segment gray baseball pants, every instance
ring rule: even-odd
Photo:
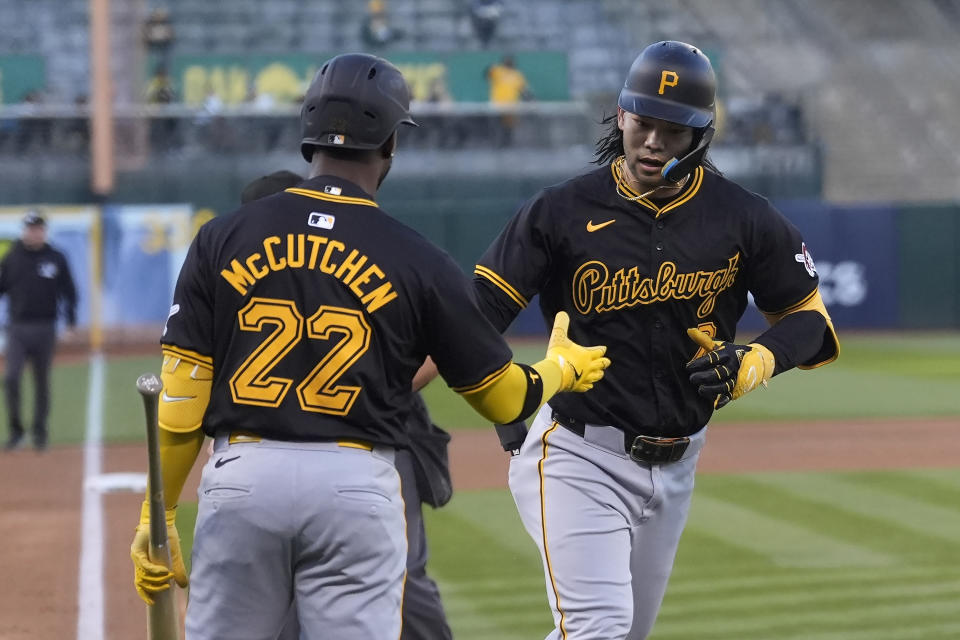
[[[303,443],[266,440],[229,444],[225,437],[217,437],[213,454],[203,468],[192,557],[191,586],[186,618],[186,640],[264,640],[276,637],[294,600],[303,636],[320,640],[397,640],[401,625],[401,604],[407,552],[403,503],[392,449],[377,447],[372,451],[331,443]]]
[[[614,427],[587,424],[583,438],[553,421],[548,404],[536,416],[519,454],[510,460],[509,484],[523,524],[540,550],[549,601],[556,626],[546,640],[642,640],[650,633],[663,598],[690,505],[696,464],[705,439],[706,427],[693,436],[683,458],[671,464],[647,465],[633,461],[625,452],[623,432]]]
[[[402,607],[402,628],[400,640],[452,640],[452,632],[448,625],[437,585],[426,572],[428,551],[422,511],[422,502],[417,487],[412,455],[407,449],[396,450],[395,464],[400,477],[407,525],[408,548],[407,568]],[[277,640],[307,640],[308,636],[301,636],[295,606],[291,611]]]
[[[32,429],[35,444],[45,445],[47,440],[47,422],[49,410],[49,373],[56,342],[55,322],[44,322],[12,323],[8,326],[6,340],[6,362],[4,382],[11,439],[22,437],[24,431],[21,414],[21,379],[24,365],[29,361],[33,370],[35,398]]]

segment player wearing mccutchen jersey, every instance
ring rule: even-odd
[[[704,157],[713,134],[715,79],[708,57],[691,45],[669,40],[648,46],[635,60],[627,76],[608,135],[598,142],[598,169],[541,191],[522,207],[479,261],[475,281],[483,310],[502,331],[537,293],[544,317],[567,310],[573,339],[607,345],[614,363],[591,394],[559,394],[540,410],[510,467],[509,484],[525,527],[540,549],[555,626],[549,640],[645,638],[653,627],[689,508],[697,460],[712,412],[793,367],[815,368],[836,358],[839,345],[820,296],[814,264],[798,230],[765,200],[723,177]],[[733,344],[737,325],[747,305],[750,292],[772,326],[748,344]]]
[[[600,347],[585,348],[567,340],[565,314],[559,314],[545,360],[530,366],[513,363],[508,345],[479,311],[471,283],[448,255],[385,213],[373,199],[393,160],[399,124],[412,125],[409,90],[398,68],[383,59],[362,53],[331,58],[317,73],[305,97],[301,115],[303,157],[311,163],[310,177],[298,186],[252,202],[203,226],[191,245],[176,286],[173,305],[161,340],[164,354],[159,416],[164,496],[174,506],[206,434],[214,438],[214,454],[203,467],[194,540],[186,638],[275,638],[292,603],[305,638],[399,638],[407,540],[395,451],[406,445],[405,421],[412,400],[411,377],[425,357],[431,354],[445,380],[489,421],[529,415],[557,391],[585,391],[598,381],[609,363]],[[143,509],[131,549],[137,590],[147,602],[175,576],[182,587],[186,582],[172,507],[167,516],[173,573],[148,559],[149,508]]]

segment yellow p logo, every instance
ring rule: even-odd
[[[661,74],[661,79],[658,93],[663,96],[665,87],[673,87],[677,86],[679,77],[676,72],[668,70],[663,70]]]

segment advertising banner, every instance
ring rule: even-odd
[[[44,57],[37,54],[24,54],[22,55],[0,55],[0,104],[16,104],[31,99],[31,94],[42,92],[46,87],[45,64]]]
[[[319,54],[217,54],[179,55],[172,58],[169,71],[177,101],[200,106],[213,94],[224,104],[231,105],[260,101],[264,104],[291,104],[299,101],[320,65],[336,53]],[[409,84],[415,100],[427,101],[438,85],[445,87],[452,100],[466,102],[485,102],[489,96],[489,89],[484,72],[487,67],[502,60],[503,54],[493,51],[451,52],[398,52],[390,52],[389,60],[400,68]],[[534,96],[540,101],[561,101],[569,99],[567,53],[556,51],[527,51],[513,54],[516,68],[523,73]],[[148,69],[147,77],[156,69]]]
[[[893,328],[898,322],[898,262],[897,211],[893,206],[871,205],[843,206],[814,201],[777,202],[778,209],[800,229],[807,247],[812,255],[820,280],[820,292],[836,327],[875,328]]]
[[[193,208],[188,205],[128,205],[124,206],[108,206],[104,209],[103,230],[104,253],[103,272],[103,321],[106,326],[153,324],[162,323],[166,320],[178,274],[192,237],[191,213]]]

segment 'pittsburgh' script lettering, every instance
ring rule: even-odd
[[[242,295],[246,295],[250,286],[273,271],[296,268],[317,269],[343,282],[371,313],[395,299],[398,295],[382,270],[373,262],[368,263],[368,257],[354,249],[350,250],[341,242],[317,235],[299,233],[286,235],[285,240],[276,235],[265,238],[262,243],[262,252],[254,252],[242,259],[232,258],[229,267],[221,270],[221,276]]]
[[[728,259],[727,267],[714,271],[699,271],[679,274],[676,264],[668,261],[661,264],[655,278],[641,278],[638,267],[617,270],[611,277],[608,267],[600,261],[589,261],[580,266],[573,278],[573,301],[578,311],[583,314],[593,311],[602,312],[675,299],[689,299],[702,296],[703,300],[697,310],[698,317],[705,317],[712,312],[719,293],[733,285],[739,269],[740,253]]]

